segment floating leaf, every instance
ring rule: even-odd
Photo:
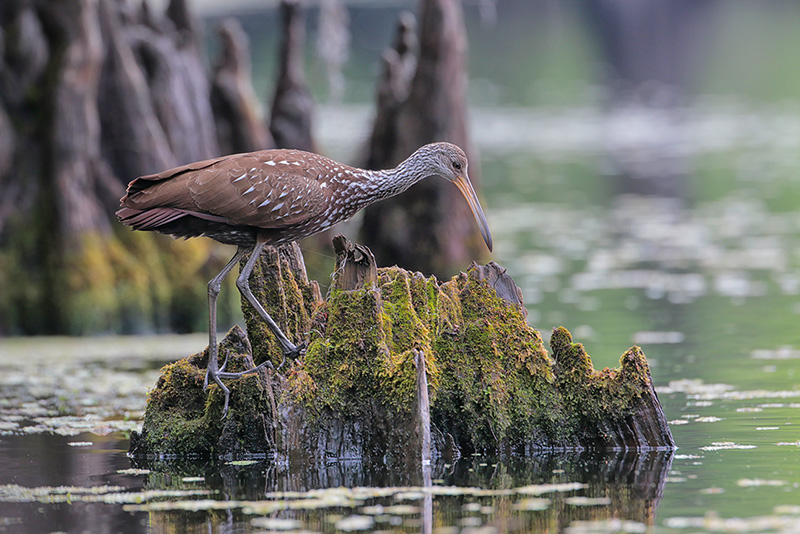
[[[611,499],[606,497],[601,497],[593,498],[581,496],[574,496],[565,498],[565,503],[570,505],[577,506],[606,506],[611,504]]]
[[[339,530],[346,531],[354,531],[371,529],[374,524],[374,520],[371,516],[357,515],[352,515],[336,521],[334,526]]]
[[[540,511],[548,509],[552,501],[550,499],[542,498],[526,498],[518,501],[511,507],[515,510],[528,511]]]

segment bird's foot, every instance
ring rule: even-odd
[[[224,378],[228,379],[233,378],[238,378],[255,372],[263,368],[268,367],[274,370],[274,367],[271,361],[267,360],[256,366],[246,370],[239,372],[224,372],[224,365],[217,374],[220,378]]]
[[[276,372],[280,370],[285,364],[288,359],[294,359],[299,357],[305,354],[308,345],[304,342],[296,345],[292,345],[284,348],[282,356],[282,360],[278,367],[277,366]]]
[[[230,391],[228,387],[222,382],[221,377],[219,372],[215,373],[214,376],[210,377],[211,373],[207,372],[206,375],[204,385],[204,391],[208,388],[210,379],[217,384],[222,391],[224,395],[224,403],[222,416],[223,420],[226,416],[228,411],[230,396]]]
[[[222,379],[235,379],[258,371],[265,368],[269,368],[278,371],[284,366],[288,358],[297,358],[306,353],[306,343],[295,345],[284,348],[282,360],[280,364],[276,369],[272,362],[267,360],[258,365],[240,372],[230,372],[225,370],[229,361],[227,357],[219,369],[214,372],[207,370],[204,382],[204,390],[206,390],[211,382],[217,384],[223,392],[225,398],[222,418],[226,417],[228,410],[230,395],[230,390],[222,381]]]

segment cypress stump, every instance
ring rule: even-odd
[[[675,447],[642,350],[635,346],[622,353],[619,368],[596,371],[582,345],[574,342],[565,327],[553,329],[549,353],[538,331],[527,323],[521,292],[502,267],[493,262],[483,266],[473,263],[468,269],[445,282],[397,267],[378,268],[369,249],[339,236],[333,239],[338,259],[328,296],[322,299],[317,283],[308,280],[299,247],[295,244],[265,250],[250,282],[254,293],[292,341],[306,343],[306,352],[277,373],[268,369],[228,382],[231,392],[230,413],[222,419],[223,395],[214,384],[203,391],[208,350],[167,365],[149,397],[142,432],[131,437],[133,455],[229,457],[251,454],[285,458],[300,455],[313,458],[382,458],[402,462],[454,457],[472,453],[528,455],[542,450],[667,450]],[[243,302],[248,335],[235,325],[220,344],[220,357],[231,371],[242,370],[269,358],[276,366],[281,360],[280,349],[253,309]]]

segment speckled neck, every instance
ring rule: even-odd
[[[368,171],[367,179],[374,188],[373,191],[372,202],[400,194],[418,182],[434,174],[431,170],[431,165],[426,162],[429,158],[418,150],[395,168],[376,171]]]

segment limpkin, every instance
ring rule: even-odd
[[[185,238],[205,236],[222,243],[237,246],[237,251],[223,269],[208,283],[209,327],[208,362],[205,385],[215,382],[225,394],[224,414],[228,412],[229,390],[221,380],[240,377],[272,363],[268,361],[242,372],[228,372],[218,364],[217,347],[216,301],[223,281],[237,263],[249,254],[236,282],[241,293],[266,322],[281,346],[283,357],[298,355],[302,349],[290,341],[254,296],[249,287],[249,276],[264,246],[282,244],[315,234],[349,218],[372,203],[401,193],[417,182],[431,176],[440,176],[454,183],[468,201],[488,248],[492,249],[492,240],[486,219],[468,176],[468,162],[464,152],[453,144],[441,142],[423,146],[395,168],[384,170],[368,170],[352,167],[313,153],[287,149],[266,150],[227,156],[189,164],[155,174],[139,177],[130,182],[116,214],[122,223],[136,230],[153,231]]]

